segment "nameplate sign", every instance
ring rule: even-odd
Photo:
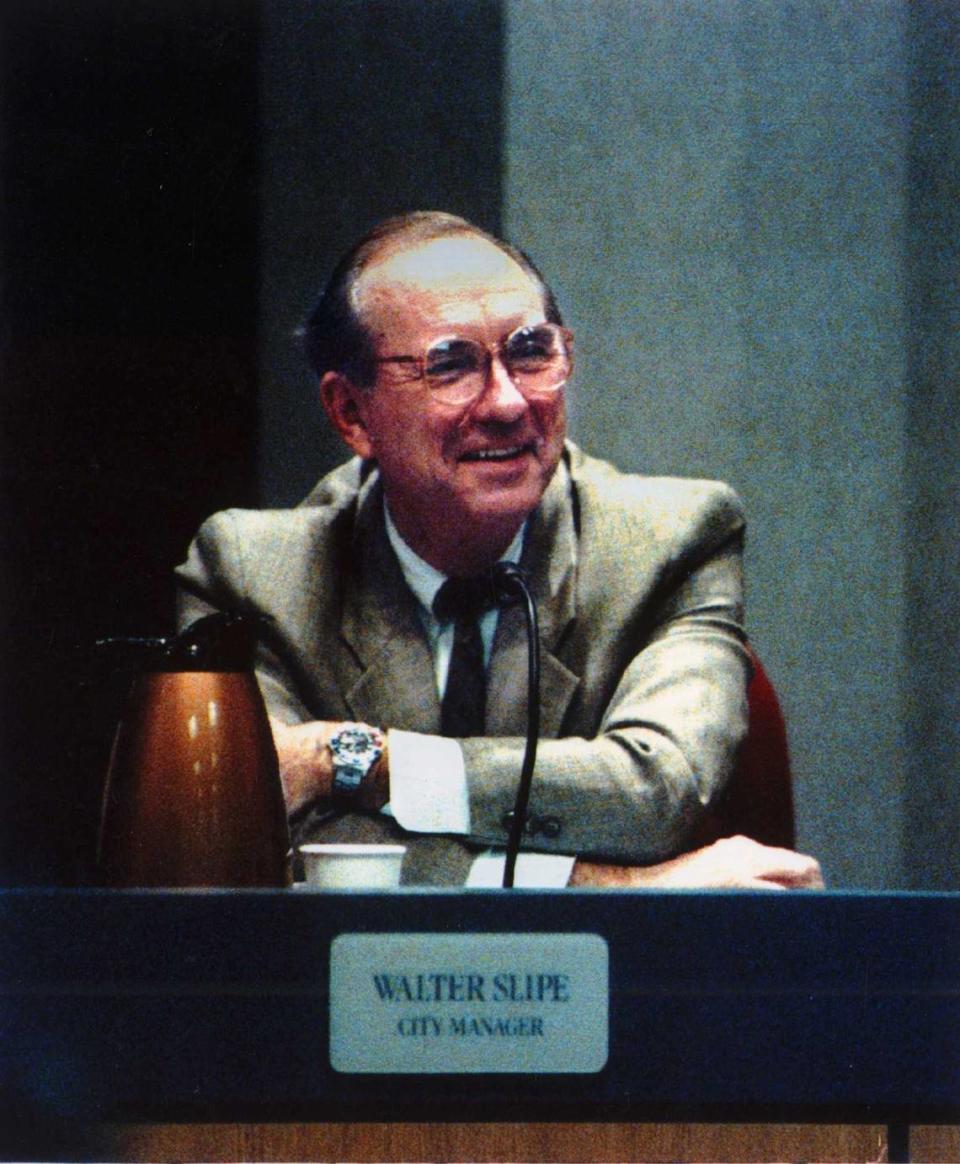
[[[608,1053],[609,976],[607,943],[599,935],[586,933],[518,934],[380,933],[338,935],[331,944],[330,989],[330,1059],[333,1069],[346,1073],[407,1074],[555,1073],[584,1075],[602,1070]]]

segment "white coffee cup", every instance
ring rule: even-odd
[[[306,882],[308,886],[325,889],[389,889],[398,887],[402,862],[406,849],[403,845],[380,844],[311,844],[298,847],[304,862]]]

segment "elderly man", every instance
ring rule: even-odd
[[[218,608],[249,607],[268,615],[257,670],[274,729],[294,839],[406,842],[406,883],[496,885],[524,746],[526,657],[522,611],[482,601],[491,588],[477,583],[500,561],[519,562],[538,600],[543,658],[541,736],[518,884],[724,885],[809,886],[820,884],[816,861],[739,839],[687,854],[687,839],[725,785],[745,726],[745,686],[749,666],[741,620],[742,513],[734,493],[719,483],[627,477],[566,442],[565,393],[572,366],[572,338],[543,279],[524,255],[460,218],[426,211],[383,222],[340,262],[305,331],[325,411],[355,458],[325,478],[297,509],[268,512],[229,511],[206,522],[179,573],[183,622]]]

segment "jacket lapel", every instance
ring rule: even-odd
[[[391,727],[433,734],[439,731],[440,711],[429,644],[420,621],[416,599],[407,586],[385,531],[381,491],[377,483],[367,486],[360,499],[351,559],[345,586],[341,633],[343,646],[338,656],[339,683],[351,713],[358,719]]]
[[[554,654],[576,614],[577,541],[570,496],[571,484],[565,462],[561,462],[536,512],[532,515],[521,561],[537,604],[541,645],[540,736],[546,738],[556,738],[580,679]],[[492,736],[524,735],[526,730],[528,656],[524,612],[517,604],[500,613],[488,686],[487,730]]]

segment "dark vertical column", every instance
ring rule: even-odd
[[[950,0],[924,0],[909,7],[912,124],[909,169],[908,307],[910,327],[908,449],[909,496],[907,546],[909,684],[906,701],[910,777],[907,787],[905,851],[911,888],[960,890],[960,778],[960,396],[957,391],[960,368],[960,8]]]
[[[2,183],[3,463],[4,688],[3,692],[4,876],[11,880],[72,880],[86,864],[117,694],[90,650],[98,635],[167,630],[171,569],[201,516],[226,504],[253,500],[256,437],[257,5],[251,0],[86,0],[9,0],[0,11]]]
[[[290,504],[304,495],[322,471],[344,459],[346,452],[326,426],[294,334],[340,253],[382,216],[418,208],[444,209],[463,215],[496,232],[500,224],[502,151],[502,21],[500,0],[265,0],[262,79],[263,193],[261,332],[262,435],[260,472],[264,501]]]

